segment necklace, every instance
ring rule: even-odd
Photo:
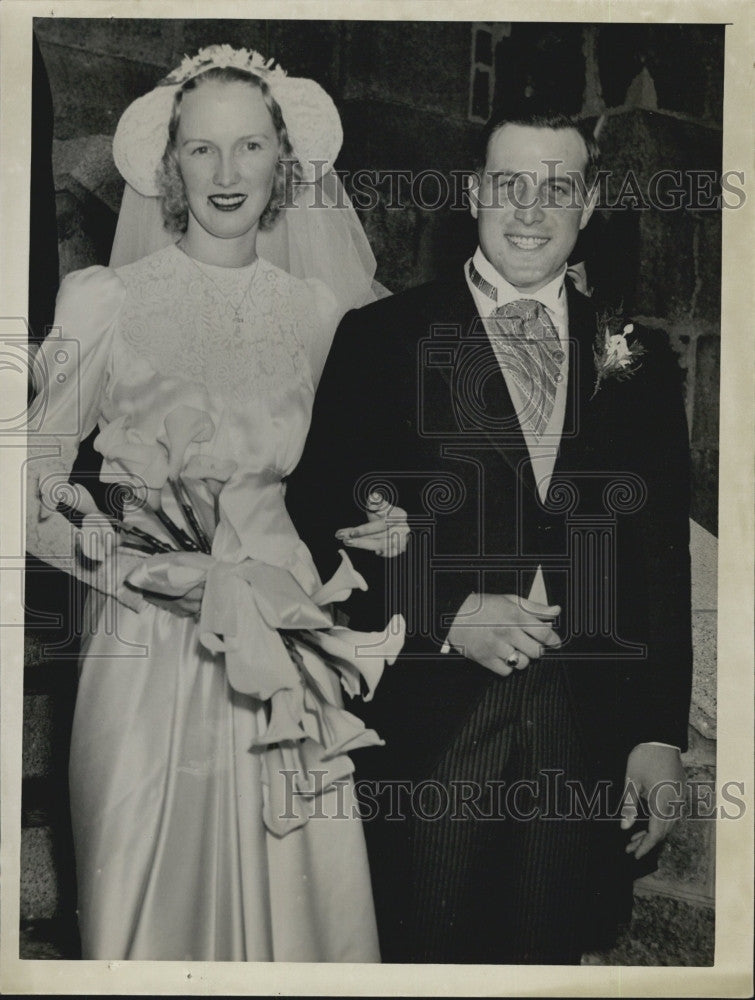
[[[235,323],[239,326],[243,323],[241,309],[248,295],[257,272],[259,265],[259,256],[256,257],[251,271],[249,280],[237,305],[233,304],[227,295],[212,277],[203,270],[199,265],[188,253],[179,241],[176,245],[183,253],[186,258],[200,274],[204,278],[213,285],[221,296],[233,310]]]

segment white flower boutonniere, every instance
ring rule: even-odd
[[[598,323],[598,330],[593,349],[596,374],[596,380],[591,399],[595,397],[604,380],[611,378],[621,381],[629,378],[640,366],[640,358],[647,352],[639,341],[628,342],[627,336],[634,332],[634,323],[625,323],[619,333],[619,326],[622,322],[620,318],[608,316],[600,316]]]

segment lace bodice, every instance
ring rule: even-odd
[[[307,342],[313,352],[317,348],[316,337],[324,335],[321,325],[311,323],[310,309],[327,311],[326,289],[295,279],[259,259],[250,266],[236,269],[218,267],[193,261],[175,247],[117,271],[129,291],[119,321],[123,346],[159,374],[203,384],[211,394],[229,396],[240,403],[257,394],[276,395],[284,385],[310,378],[312,356],[307,354]]]
[[[135,605],[135,596],[124,592],[120,584],[138,556],[121,557],[118,572],[106,568],[115,586],[104,581],[105,566],[92,573],[77,556],[75,534],[65,519],[39,504],[40,483],[68,477],[80,440],[99,425],[100,434],[94,445],[104,453],[102,479],[108,481],[128,480],[115,443],[127,435],[148,450],[166,442],[166,419],[182,425],[196,418],[204,432],[185,431],[189,440],[181,462],[232,462],[235,468],[220,497],[220,517],[212,554],[229,562],[253,557],[292,568],[310,588],[317,577],[285,511],[282,482],[299,460],[308,429],[315,388],[338,318],[336,302],[322,282],[298,280],[261,259],[248,267],[233,269],[199,264],[172,245],[121,269],[92,268],[72,274],[62,283],[54,323],[73,347],[74,367],[65,380],[57,380],[59,343],[52,337],[40,349],[39,368],[48,402],[40,430],[30,437],[27,548],[36,555]],[[161,532],[148,511],[126,514],[157,536]]]

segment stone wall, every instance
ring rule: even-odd
[[[313,76],[333,95],[344,119],[345,142],[338,164],[350,186],[355,170],[455,172],[471,168],[474,139],[491,107],[528,98],[545,98],[593,122],[603,116],[600,137],[606,167],[612,171],[609,193],[615,200],[630,169],[644,191],[657,170],[721,170],[723,27],[694,25],[608,25],[257,21],[80,20],[38,19],[35,28],[50,79],[55,115],[53,154],[61,275],[85,265],[107,262],[122,186],[109,150],[121,111],[188,53],[214,41],[254,47],[279,59],[290,73]],[[605,205],[596,215],[581,244],[596,296],[668,331],[683,373],[693,456],[695,598],[695,685],[690,752],[684,760],[692,777],[715,780],[715,538],[717,523],[718,406],[720,324],[721,212],[706,210],[609,210]],[[43,625],[42,593],[66,586],[48,573],[44,587],[31,587],[24,739],[24,817],[22,907],[29,952],[72,953],[68,931],[73,895],[64,772],[74,681],[70,659],[66,670],[51,669],[50,630]],[[615,952],[596,961],[700,965],[712,960],[713,824],[690,820],[678,826],[657,874],[639,884],[636,926]],[[434,211],[391,196],[384,178],[376,205],[361,213],[378,261],[378,278],[394,291],[442,275],[475,247],[474,226],[460,199]],[[683,931],[696,928],[692,946]]]

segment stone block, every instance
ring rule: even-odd
[[[620,937],[615,947],[609,951],[588,955],[583,958],[583,964],[614,966],[661,966],[700,967],[713,965],[715,941],[715,915],[712,907],[652,894],[636,894],[632,923]]]
[[[695,521],[690,519],[690,548],[692,575],[692,609],[699,611],[712,611],[718,607],[718,541],[716,537]]]
[[[398,107],[405,106],[442,115],[445,122],[452,117],[466,120],[470,77],[470,59],[472,42],[471,25],[467,22],[402,22],[399,26],[392,22],[367,21],[350,24],[350,38],[343,65],[344,97],[356,99],[372,96]],[[415,133],[411,140],[416,144],[421,133]]]
[[[429,115],[421,110],[405,105],[388,104],[377,97],[373,100],[345,101],[341,108],[344,131],[344,147],[338,161],[338,169],[351,171],[366,170],[370,171],[407,170],[417,172],[427,170],[441,171],[446,174],[453,170],[464,171],[471,169],[475,141],[480,127],[464,120]],[[467,211],[466,206],[461,203],[460,210]]]
[[[689,725],[688,730],[688,751],[683,755],[682,759],[685,766],[715,766],[716,760],[716,741],[705,737],[693,725]]]
[[[627,91],[631,83],[641,71],[643,64],[642,58],[647,38],[647,26],[636,24],[605,24],[598,27],[597,44],[597,56],[602,97],[608,107],[618,107],[624,105]]]
[[[720,211],[709,210],[699,212],[695,221],[695,236],[693,245],[696,281],[696,290],[692,307],[693,315],[717,324],[720,330],[721,304],[722,236],[722,217]]]
[[[687,780],[696,784],[698,788],[690,801],[694,814],[683,818],[675,824],[660,853],[657,871],[635,883],[638,889],[656,892],[676,898],[691,898],[713,904],[715,868],[715,858],[714,819],[708,818],[715,801],[715,769],[711,767],[692,765],[686,767]]]
[[[70,954],[62,947],[58,936],[53,929],[54,921],[41,920],[24,922],[20,929],[19,944],[19,959],[24,960],[41,960],[56,959],[60,960],[76,958],[80,958],[80,955]]]
[[[686,373],[693,365],[696,339],[700,331],[699,326],[691,322],[682,321],[666,323],[664,327],[668,335],[670,345],[676,354],[679,365],[686,377]]]
[[[51,919],[58,909],[59,894],[52,836],[49,829],[44,827],[23,829],[21,839],[20,894],[20,914],[22,920]]]
[[[22,773],[23,779],[43,777],[49,773],[53,754],[53,746],[55,739],[54,708],[52,695],[34,694],[24,696],[22,754],[23,764]]]
[[[53,164],[56,188],[58,190],[69,188],[71,179],[88,194],[100,200],[115,214],[119,210],[123,186],[123,182],[113,160],[112,151],[112,135],[88,135],[73,139],[53,141]]]
[[[719,456],[718,448],[696,447],[691,447],[692,483],[692,495],[691,514],[694,519],[707,530],[716,535],[718,531],[718,478]]]
[[[644,69],[652,80],[657,108],[678,112],[720,125],[722,120],[723,70],[723,28],[717,25],[667,24],[600,25],[598,32],[598,55],[603,98],[610,108],[627,104],[627,91]]]
[[[84,229],[84,216],[82,207],[78,199],[69,190],[57,190],[56,195],[56,221],[59,241],[68,240]]]
[[[719,436],[720,357],[720,336],[703,336],[698,339],[696,355],[695,380],[695,403],[691,437],[693,446],[700,448],[717,448]]]
[[[274,22],[264,22],[269,41],[263,38],[255,47],[277,59],[290,75],[313,78],[324,87],[338,104],[341,96],[342,80],[343,50],[349,33],[343,22],[326,20],[292,21],[281,20]]]
[[[54,108],[54,135],[60,140],[95,134],[114,134],[118,120],[130,102],[153,87],[164,73],[164,67],[134,59],[99,53],[56,43],[40,42],[51,88]]]
[[[682,375],[682,386],[684,398],[686,416],[688,428],[692,426],[696,386],[694,375],[697,337],[708,329],[708,325],[695,320],[683,319],[669,322],[662,320],[658,322],[667,332],[670,345],[675,352]]]
[[[640,218],[637,212],[602,212],[595,213],[587,228],[581,234],[574,253],[585,260],[589,282],[593,287],[593,297],[599,308],[604,306],[612,311],[620,311],[632,314],[636,313],[635,297],[640,263]]]
[[[716,669],[717,615],[715,611],[693,611],[692,618],[693,666],[693,678],[692,701],[690,720],[702,735],[709,739],[716,738]]]
[[[422,214],[413,208],[404,211],[387,209],[384,200],[377,209],[366,216],[364,220],[365,230],[379,265],[376,277],[392,291],[398,291],[416,284],[415,278],[422,221]]]
[[[45,642],[42,637],[31,632],[27,628],[24,638],[24,670],[31,670],[42,665],[46,662],[46,658],[44,650]]]
[[[655,207],[659,193],[670,199],[669,192],[662,187],[656,192],[654,179],[660,171],[680,171],[685,199],[691,189],[690,171],[721,171],[721,133],[717,130],[654,111],[639,109],[627,109],[608,116],[600,136],[603,168],[610,172],[602,203],[604,213],[627,214],[638,219],[639,239],[637,244],[638,272],[635,291],[626,308],[652,316],[687,319],[694,314],[717,320],[716,300],[720,268],[717,262],[715,212],[698,213],[698,219],[682,207],[667,209]]]
[[[67,175],[66,183],[77,192],[80,197],[71,190],[59,191],[56,196],[60,279],[75,270],[97,264],[104,265],[108,264],[117,215],[99,198],[88,194],[80,184]],[[106,196],[110,199],[118,197],[114,184]],[[118,181],[118,190],[123,185]]]
[[[269,42],[271,31],[274,31],[275,22],[253,19],[200,19],[186,18],[179,23],[178,50],[173,60],[173,65],[178,64],[183,54],[194,55],[200,48],[214,44],[229,44],[235,47],[245,47],[260,51],[268,57],[276,57],[277,53]],[[288,70],[288,66],[283,62],[284,67]]]
[[[688,214],[680,212],[658,212],[651,210],[641,215],[640,222],[638,283],[635,292],[635,308],[644,314],[674,318],[689,317],[696,285],[694,246],[696,223]]]
[[[493,102],[494,109],[505,111],[519,108],[530,99],[541,105],[568,114],[577,114],[581,110],[585,88],[584,29],[579,24],[512,23],[510,33],[501,38],[497,45],[495,55],[495,94]]]
[[[621,190],[628,171],[632,170],[645,194],[653,193],[648,181],[659,170],[685,171],[720,170],[722,162],[722,138],[719,130],[657,111],[635,108],[627,108],[608,115],[600,135],[603,168],[611,170],[610,191],[615,198]]]
[[[73,271],[98,264],[102,265],[106,263],[94,241],[85,234],[80,231],[66,240],[62,240],[59,245],[60,273],[61,279]]]
[[[724,29],[723,25],[677,24],[656,24],[647,26],[647,63],[654,80],[659,108],[675,111],[721,125],[723,116],[723,77]]]
[[[35,18],[34,30],[42,47],[54,44],[85,52],[137,59],[142,62],[155,64],[160,70],[172,68],[183,22],[165,19],[133,18],[80,18],[56,17],[52,18]]]

